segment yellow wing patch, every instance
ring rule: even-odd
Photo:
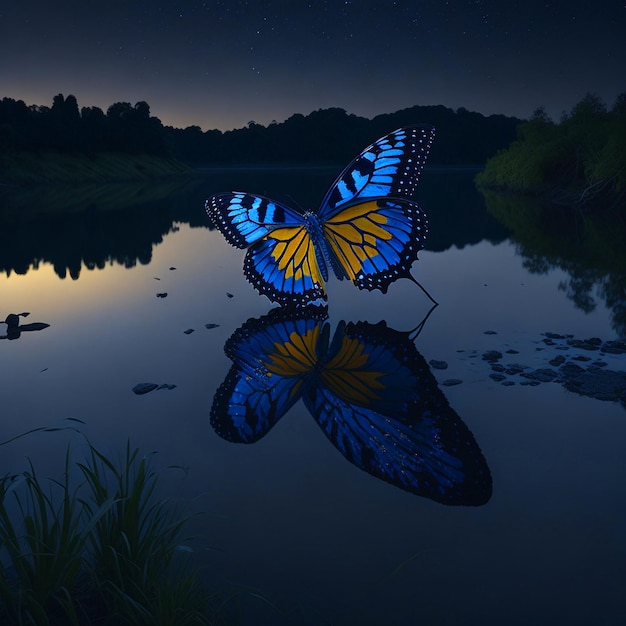
[[[326,385],[337,395],[351,402],[364,406],[369,405],[372,400],[378,400],[381,396],[375,391],[386,387],[379,379],[384,376],[384,372],[368,371],[366,367],[369,356],[364,350],[363,344],[356,339],[352,339],[344,336],[340,350],[323,368],[320,374]]]
[[[388,240],[392,238],[392,234],[382,227],[387,221],[386,216],[380,213],[377,201],[370,201],[347,208],[328,220],[324,224],[324,233],[332,250],[341,263],[350,279],[354,280],[361,269],[364,261],[371,259],[378,255],[377,242],[381,240]]]
[[[269,360],[263,363],[268,371],[268,376],[277,375],[283,377],[293,377],[302,376],[290,390],[289,394],[291,398],[299,392],[305,375],[309,373],[314,369],[317,358],[317,343],[319,339],[319,326],[302,335],[294,331],[290,334],[288,340],[282,343],[274,342],[275,351],[267,355]]]
[[[319,327],[316,327],[302,335],[294,331],[289,336],[288,340],[282,343],[274,343],[275,350],[268,355],[268,361],[264,363],[269,372],[284,377],[291,377],[305,374],[314,368],[317,358],[317,344],[319,337]]]
[[[313,244],[308,232],[304,226],[279,228],[272,231],[267,237],[277,241],[271,253],[279,269],[287,279],[292,278],[296,280],[301,280],[306,276],[310,277],[314,284],[323,284],[322,277],[318,266]]]

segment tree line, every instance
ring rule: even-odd
[[[364,147],[381,136],[401,126],[423,123],[436,126],[437,134],[430,159],[430,163],[481,165],[491,156],[514,140],[519,119],[502,115],[487,116],[461,108],[455,111],[444,106],[417,106],[370,119],[350,114],[340,108],[321,109],[306,115],[294,114],[282,123],[271,122],[267,127],[251,121],[246,127],[224,132],[192,126],[182,129],[165,126],[157,117],[151,116],[147,102],[118,102],[111,105],[106,112],[97,107],[79,107],[75,96],[58,94],[53,99],[52,106],[27,105],[22,101],[4,97],[0,102],[0,155],[23,151],[52,151],[89,154],[108,151],[153,154],[166,157],[174,157],[194,165],[224,165],[264,163],[346,163]]]
[[[556,123],[546,113],[543,107],[536,110],[530,119],[519,125],[516,139],[511,145],[488,160],[485,170],[476,177],[481,187],[505,190],[528,195],[542,195],[554,203],[592,209],[603,208],[614,208],[626,213],[626,93],[618,96],[610,110],[598,96],[589,93]]]
[[[168,151],[164,128],[159,119],[150,115],[150,108],[146,102],[137,102],[134,106],[125,102],[112,103],[105,114],[99,107],[83,107],[80,111],[75,96],[58,94],[54,97],[51,107],[34,105],[28,106],[22,101],[5,97],[0,102],[0,154],[22,151],[50,151],[87,153],[111,151],[167,155]]]

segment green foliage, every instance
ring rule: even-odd
[[[581,100],[558,124],[554,124],[545,114],[544,109],[538,109],[530,120],[518,126],[518,140],[488,160],[485,170],[476,177],[479,187],[510,191],[515,193],[543,195],[558,203],[582,206],[606,205],[624,209],[624,195],[626,188],[626,107],[623,103],[625,98],[620,97],[610,112],[596,96],[590,94]]]
[[[116,464],[90,444],[86,462],[73,464],[68,448],[62,480],[50,480],[48,488],[38,477],[31,461],[27,471],[17,476],[4,476],[0,481],[0,623],[44,625],[77,624],[180,625],[218,623],[210,611],[211,597],[198,583],[195,572],[179,556],[191,550],[180,545],[181,533],[186,521],[167,501],[156,499],[157,474],[150,469],[149,462],[128,444],[121,459]],[[77,487],[72,484],[70,475],[75,466],[84,479]]]

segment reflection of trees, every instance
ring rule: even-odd
[[[172,220],[167,214],[150,211],[149,217],[143,210],[132,214],[125,213],[88,215],[78,219],[74,216],[52,217],[43,217],[33,229],[33,224],[24,224],[0,234],[0,271],[24,274],[32,267],[36,268],[42,263],[50,263],[59,277],[64,278],[68,275],[74,280],[78,279],[83,265],[90,269],[103,267],[107,264],[117,263],[131,268],[138,262],[144,264],[150,262],[153,244],[162,240],[163,235],[171,230]]]
[[[150,262],[153,246],[172,230],[174,221],[187,223],[193,227],[209,227],[204,208],[205,199],[215,193],[236,188],[269,196],[306,209],[316,209],[339,171],[337,167],[293,168],[221,169],[207,170],[202,178],[164,183],[89,185],[72,187],[46,186],[0,191],[0,272],[24,274],[42,262],[52,263],[58,276],[77,278],[82,267],[93,269],[116,263],[129,267]],[[509,235],[507,229],[485,211],[484,200],[474,187],[472,171],[443,170],[425,171],[416,198],[429,216],[430,232],[426,244],[427,250],[442,251],[454,246],[460,248],[486,239],[497,243]]]
[[[613,328],[620,337],[626,337],[626,248],[623,243],[626,239],[626,229],[619,219],[612,222],[605,216],[601,219],[595,219],[565,208],[543,207],[536,201],[514,196],[506,196],[484,191],[488,211],[510,229],[518,245],[518,251],[524,258],[523,265],[531,273],[543,274],[554,268],[559,268],[570,276],[558,286],[578,308],[588,314],[596,308],[598,299],[602,300],[611,312]]]
[[[478,243],[486,239],[493,243],[498,243],[508,237],[508,230],[491,215],[486,212],[484,198],[477,190],[473,181],[474,174],[471,169],[456,171],[444,168],[426,171],[418,187],[417,199],[429,218],[429,232],[426,242],[426,249],[432,251],[443,251],[453,246],[460,248]]]
[[[153,245],[162,241],[164,235],[172,230],[174,220],[201,223],[203,200],[200,196],[193,197],[194,186],[181,189],[175,194],[173,184],[144,186],[115,184],[72,189],[49,187],[31,190],[19,190],[15,195],[4,194],[0,199],[3,210],[0,214],[0,272],[23,274],[43,263],[50,263],[59,277],[78,279],[82,267],[103,269],[107,264],[118,264],[128,267],[151,262]],[[185,219],[185,213],[190,214],[189,207],[196,207],[197,218],[193,213]],[[172,197],[178,198],[178,202],[173,202]],[[190,195],[195,199],[187,202]]]

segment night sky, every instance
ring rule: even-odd
[[[51,105],[54,94],[75,95],[80,106],[98,106],[105,111],[111,103],[146,101],[165,125],[227,129],[244,126],[251,120],[264,124],[321,108],[336,107],[367,117],[416,105],[442,104],[454,109],[462,107],[485,114],[499,113],[527,117],[542,104],[556,121],[588,92],[596,93],[611,107],[617,94],[626,91],[626,0],[569,0],[556,2],[488,0],[412,1],[329,0],[325,1],[144,1],[33,0],[0,3],[0,96],[24,100],[28,104]]]

